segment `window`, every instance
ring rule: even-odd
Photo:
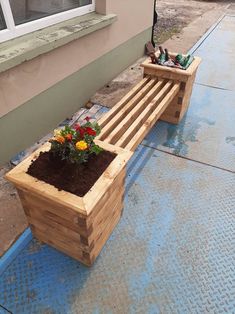
[[[0,0],[0,42],[28,33],[65,20],[94,11],[95,7],[94,0]]]

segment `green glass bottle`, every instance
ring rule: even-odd
[[[166,60],[166,57],[163,49],[160,45],[159,47],[160,53],[158,60],[159,58],[159,63],[162,64],[164,64]]]
[[[165,60],[168,61],[169,60],[169,56],[168,49],[165,49]]]
[[[188,55],[184,57],[182,54],[178,54],[175,59],[176,60],[176,64],[179,64],[183,69],[187,69],[192,62],[193,62],[194,58],[192,55]]]
[[[182,54],[178,54],[175,59],[176,59],[176,61],[179,65],[183,66],[184,60],[185,59]]]
[[[194,59],[194,57],[190,55],[188,55],[185,59],[185,61],[183,67],[185,69],[187,69],[193,61]]]

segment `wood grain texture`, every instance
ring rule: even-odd
[[[108,121],[105,125],[103,125],[101,133],[98,138],[98,139],[103,140],[108,136],[109,136],[113,129],[119,126],[120,123],[122,123],[123,116],[127,115],[146,95],[150,92],[151,93],[157,82],[157,78],[153,78],[148,81],[146,85],[143,86],[141,90],[131,98],[131,100],[126,103],[125,104],[122,108],[117,111],[113,118]],[[106,141],[107,143],[111,143],[110,141]]]
[[[166,109],[161,116],[160,119],[167,122],[176,124],[180,122],[184,116],[187,110],[189,105],[196,73],[201,61],[200,57],[194,57],[194,60],[190,66],[185,70],[174,68],[166,67],[158,65],[152,64],[149,58],[144,61],[141,66],[144,68],[144,76],[156,77],[161,80],[162,78],[180,82],[180,90],[176,98],[172,100],[172,102],[168,105]],[[176,53],[170,53],[170,55],[176,56]]]
[[[174,74],[178,75],[178,77],[191,76],[192,76],[200,64],[201,62],[201,58],[194,56],[194,60],[190,66],[185,70],[163,66],[151,63],[151,59],[149,58],[146,59],[141,65],[143,68],[144,66],[144,71],[147,69],[151,69],[157,71],[159,71],[160,75],[158,75],[158,77],[165,72],[165,73]],[[176,56],[178,54],[171,52],[168,53],[172,56]],[[156,53],[156,56],[159,57],[159,53]]]
[[[179,83],[175,83],[169,93],[167,94],[156,108],[151,114],[145,122],[139,129],[135,134],[131,140],[125,147],[125,148],[129,150],[134,151],[139,144],[144,138],[149,131],[160,117],[162,113],[175,96],[178,92],[180,87]]]
[[[130,127],[126,129],[122,136],[115,144],[116,145],[122,147],[126,147],[126,146],[135,135],[141,127],[147,120],[148,118],[153,112],[164,96],[168,93],[172,86],[173,82],[171,81],[166,83],[164,87],[162,88],[161,92],[156,95],[144,109],[130,126]]]
[[[135,105],[127,110],[119,110],[118,117],[119,124],[115,118],[115,117],[109,121],[110,132],[109,135],[102,133],[102,141],[113,144],[119,147],[125,148],[128,150],[134,151],[143,139],[152,126],[159,118],[163,112],[178,94],[180,90],[180,83],[169,80],[156,79],[147,94],[143,93],[141,98],[139,98]],[[148,120],[151,116],[151,124]],[[155,115],[153,119],[152,118]]]
[[[47,151],[51,145],[46,144],[42,147],[8,173],[6,177],[16,185],[23,207],[32,231],[35,237],[51,246],[89,266],[93,263],[119,220],[123,209],[124,186],[126,171],[126,165],[129,159],[132,155],[132,152],[126,150],[97,140],[96,143],[104,149],[113,152],[117,155],[101,176],[90,190],[83,198],[64,191],[59,191],[52,186],[30,176],[26,172],[32,160],[38,156],[41,151]]]
[[[111,128],[112,130],[109,134],[105,139],[108,143],[115,144],[117,141],[122,135],[131,125],[134,121],[141,113],[144,109],[151,101],[157,94],[159,95],[164,85],[164,82],[165,81],[162,80],[154,82],[155,83],[150,90],[145,96],[143,94],[141,99],[136,104],[134,107],[131,107],[128,113],[122,113],[120,112],[121,117],[120,122],[115,128],[114,124]]]
[[[103,128],[126,104],[149,82],[151,78],[147,76],[142,80],[128,93],[107,113],[99,119],[99,125],[101,126],[102,130]]]
[[[95,142],[104,149],[116,154],[115,158],[88,192],[82,198],[64,191],[60,191],[53,186],[32,177],[26,173],[31,161],[37,158],[40,152],[50,150],[50,143],[45,144],[8,173],[4,177],[16,185],[24,210],[33,233],[38,239],[89,266],[92,265],[121,217],[123,209],[124,187],[126,172],[126,166],[134,151],[158,119],[177,124],[184,116],[189,104],[196,73],[200,60],[196,56],[194,61],[186,71],[153,65],[147,60],[143,63],[144,71],[144,78],[119,102],[106,114],[99,121],[103,131]]]

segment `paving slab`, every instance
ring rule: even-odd
[[[0,304],[12,312],[24,314],[39,313],[77,313],[81,314],[98,313],[218,313],[233,313],[235,306],[234,267],[235,254],[234,231],[235,176],[228,172],[187,160],[140,145],[128,166],[124,215],[92,268],[88,268],[48,246],[41,244],[34,239],[21,252],[0,278]]]
[[[231,171],[235,171],[235,118],[235,92],[212,88],[195,84],[188,112],[179,125],[175,125],[164,122],[158,122],[153,128],[143,142],[147,146],[168,152],[177,155]]]
[[[9,311],[8,311],[2,307],[0,305],[0,314],[9,314]]]
[[[209,35],[206,39],[198,48],[194,53],[202,58],[202,64],[200,65],[198,73],[196,79],[196,83],[204,84],[210,86],[235,91],[235,75],[234,77],[235,61],[234,55],[235,47],[235,16],[226,15]]]

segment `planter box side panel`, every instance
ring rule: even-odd
[[[157,77],[160,79],[165,79],[170,80],[183,82],[187,82],[188,76],[189,75],[174,73],[175,72],[166,71],[163,69],[158,69],[160,68],[155,69],[151,67],[146,66],[146,68],[144,65],[144,76],[150,76]]]
[[[119,194],[118,195],[118,190],[121,186],[121,192],[123,189],[125,184],[126,170],[126,166],[118,175],[114,180],[111,186],[107,188],[105,194],[99,199],[91,213],[88,215],[86,219],[87,227],[90,227],[90,225],[94,224],[97,218],[101,215],[103,215],[104,208],[107,203],[111,200],[115,201]]]
[[[92,265],[98,256],[100,252],[112,233],[115,227],[118,223],[122,215],[123,207],[124,207],[123,202],[123,197],[121,197],[121,200],[117,203],[113,209],[113,211],[109,208],[106,209],[110,211],[110,213],[107,220],[104,222],[102,227],[100,227],[100,231],[95,241],[93,249],[89,255],[90,264],[88,265]]]
[[[165,111],[162,115],[160,119],[163,121],[171,123],[177,124],[181,121],[185,114],[189,106],[192,92],[193,88],[193,84],[195,80],[196,71],[192,76],[188,77],[188,80],[185,82],[181,82],[180,89],[179,93],[175,98],[169,105]]]
[[[37,195],[29,192],[19,188],[18,189],[19,196],[24,210],[27,217],[35,218],[39,218],[47,221],[51,219],[59,223],[63,223],[67,227],[81,234],[87,235],[86,217],[84,215],[83,218],[74,210],[66,207],[57,203],[53,203],[51,199],[44,198],[40,195]]]
[[[183,118],[187,110],[190,103],[192,93],[193,89],[194,82],[195,80],[197,68],[194,73],[189,78],[187,83],[186,84],[185,88],[185,92],[182,104],[182,108],[179,121]]]
[[[23,207],[32,231],[35,237],[39,240],[48,244],[90,267],[98,255],[120,218],[123,208],[125,173],[125,168],[119,174],[105,193],[90,216],[81,217],[75,210],[66,208],[47,199],[43,198],[39,195],[31,194],[19,188],[18,191]]]

